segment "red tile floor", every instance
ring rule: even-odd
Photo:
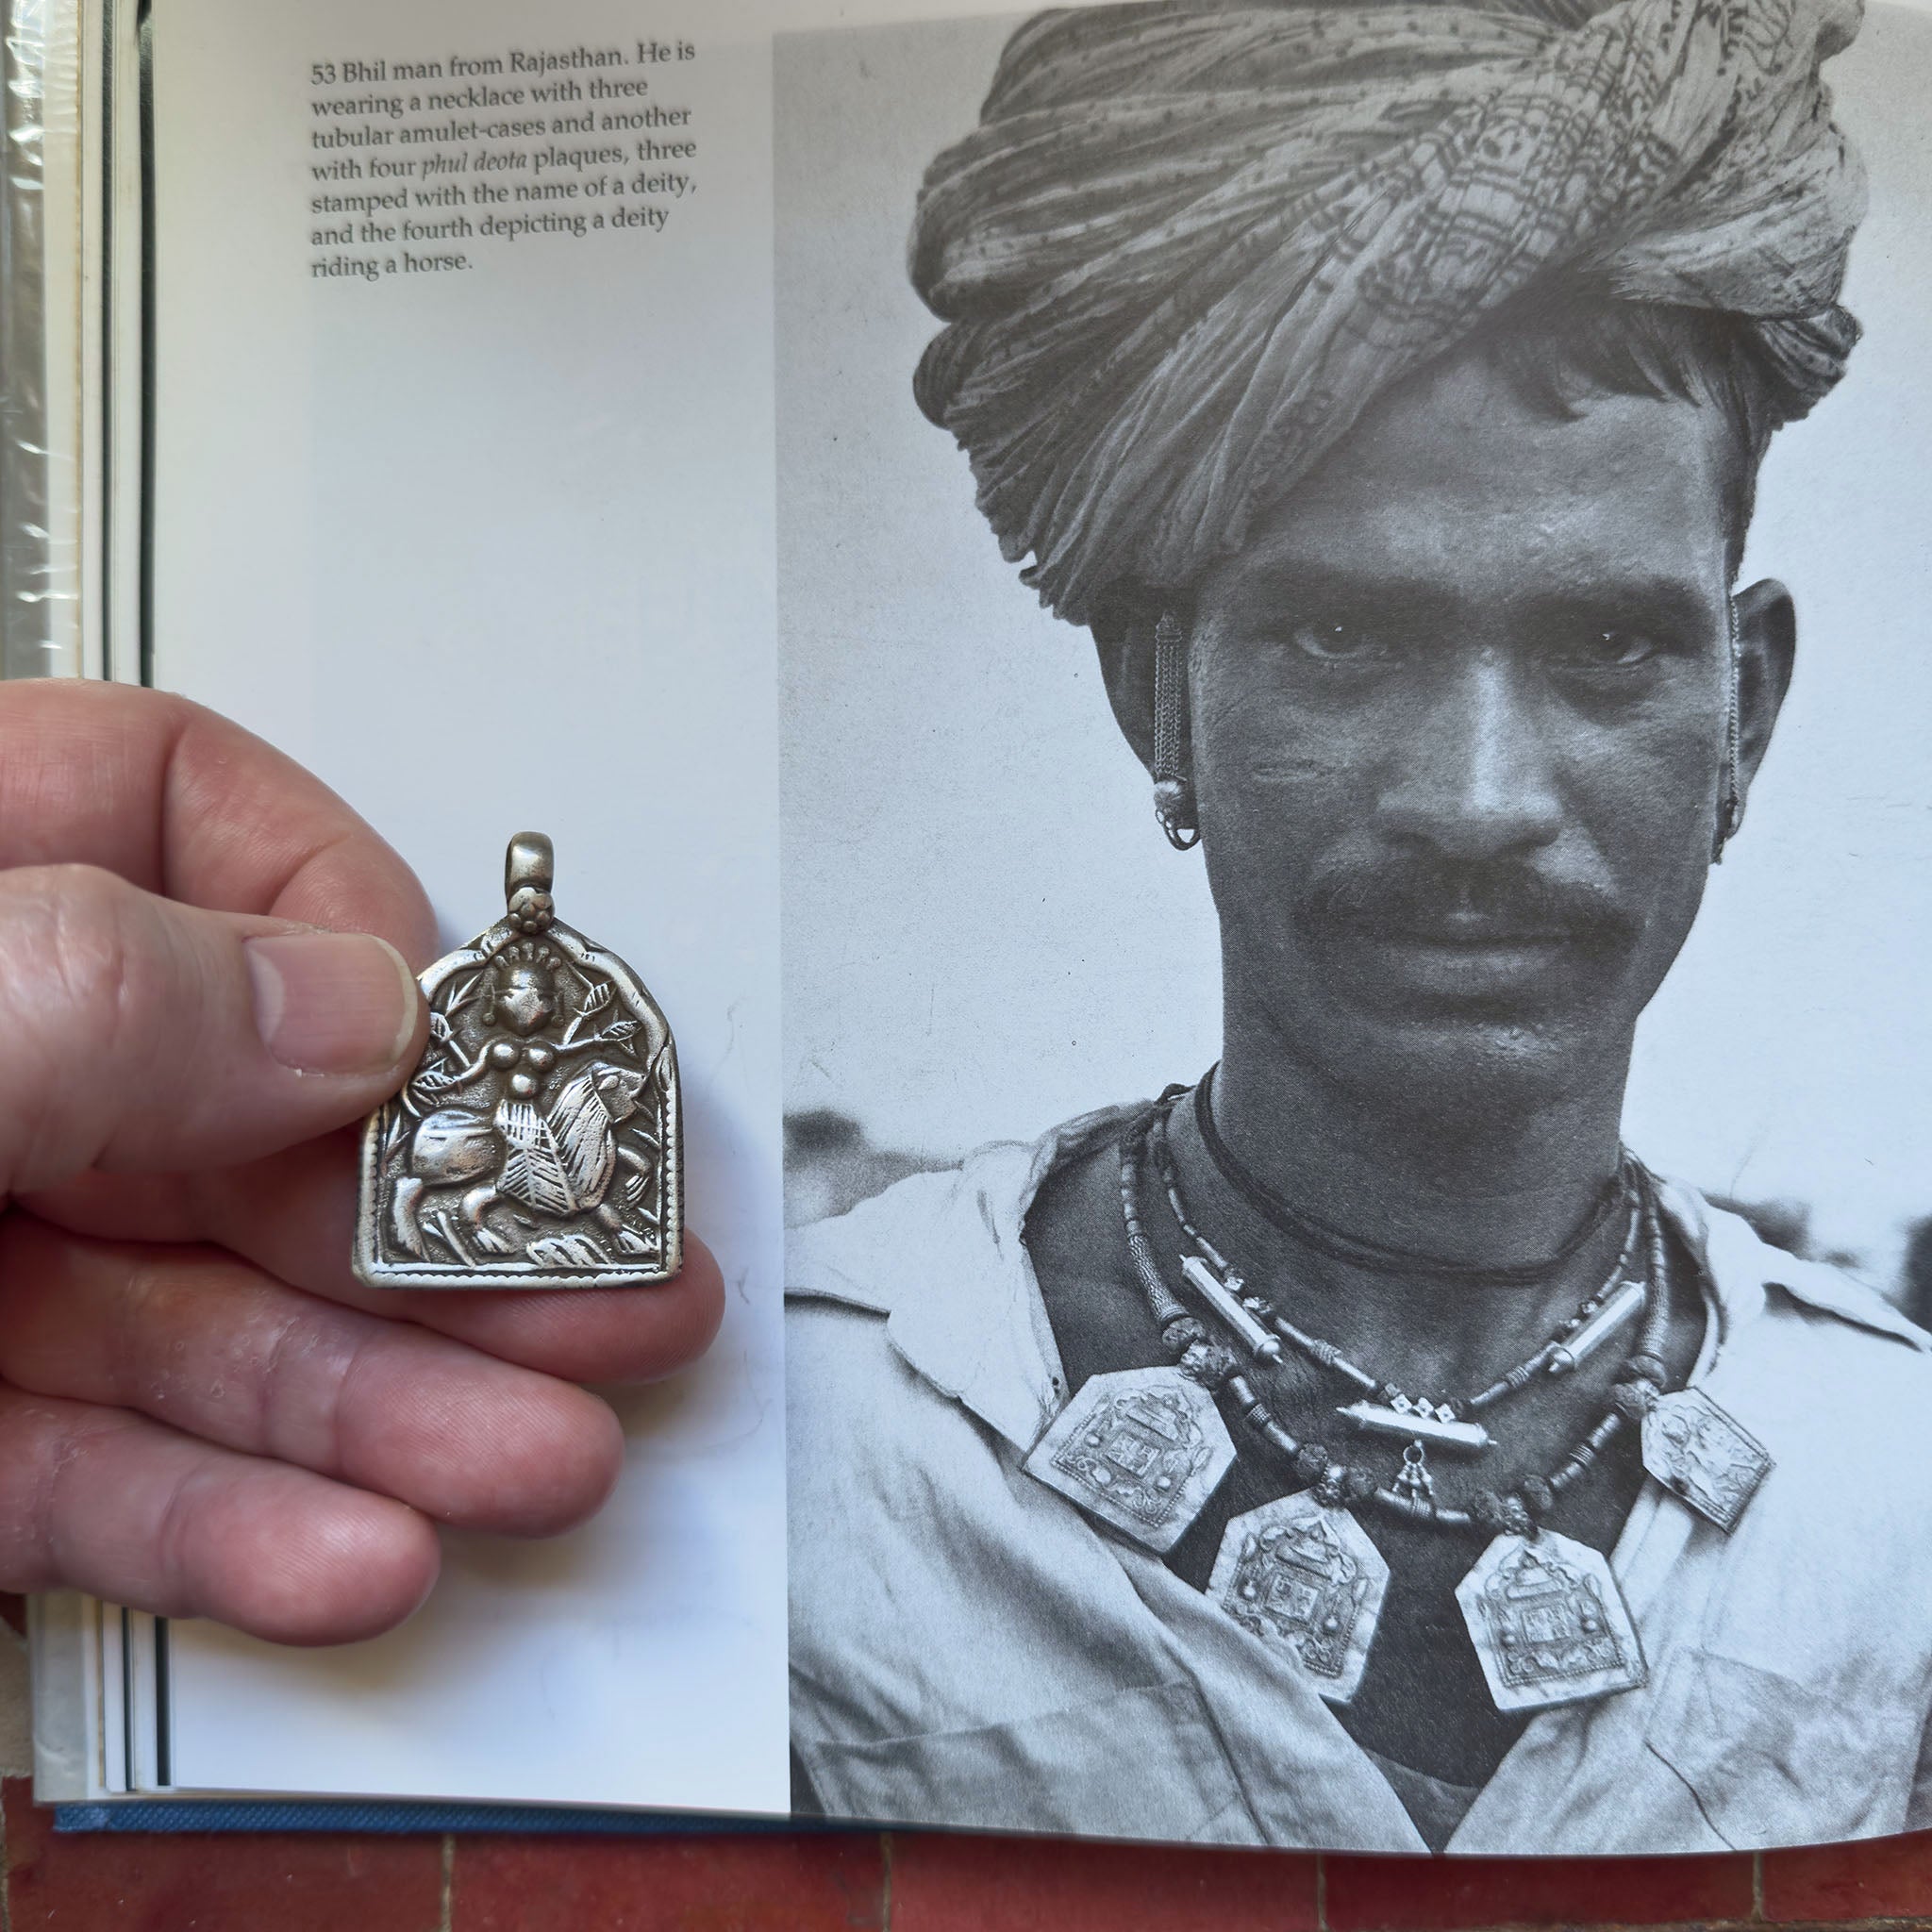
[[[918,1834],[694,1835],[636,1839],[315,1834],[57,1836],[22,1778],[5,1783],[6,1928],[139,1928],[139,1932],[1431,1932],[1431,1928],[1932,1924],[1932,1833],[1858,1848],[1674,1860],[1437,1861],[1161,1849]]]
[[[5,1885],[0,1894],[0,1932],[1455,1932],[1500,1927],[1932,1925],[1932,1832],[1854,1847],[1676,1859],[1437,1860],[1189,1850],[911,1833],[722,1834],[634,1838],[310,1834],[56,1834],[23,1776],[0,1782]]]

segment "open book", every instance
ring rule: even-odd
[[[1932,1043],[1922,990],[1932,846],[1924,474],[1932,410],[1932,217],[1922,135],[1932,19],[1816,0],[1105,7],[1038,19],[949,0],[558,1],[156,0],[45,18],[17,0],[46,84],[42,306],[46,667],[155,683],[212,704],[318,771],[409,858],[455,941],[488,922],[502,841],[525,824],[554,837],[563,914],[634,963],[677,1031],[691,1221],[724,1262],[730,1312],[708,1360],[670,1387],[623,1397],[627,1475],[593,1524],[538,1546],[453,1537],[435,1598],[389,1638],[308,1654],[69,1596],[35,1606],[39,1795],[348,1794],[784,1815],[1375,1850],[1670,1852],[1870,1836],[1932,1821],[1917,1772],[1932,1697],[1932,1484],[1917,1440],[1932,1368],[1912,1315],[1932,1305]],[[1506,1195],[1564,1133],[1600,1167],[1535,1242],[1476,1255],[1414,1202]]]

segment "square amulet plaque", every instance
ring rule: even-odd
[[[1509,1533],[1495,1538],[1455,1591],[1493,1701],[1500,1711],[1514,1712],[1590,1700],[1642,1686],[1648,1676],[1638,1634],[1607,1559],[1596,1549],[1546,1529],[1532,1540]]]
[[[1330,1704],[1345,1705],[1355,1697],[1365,1670],[1390,1581],[1390,1568],[1365,1529],[1344,1509],[1324,1506],[1311,1491],[1301,1491],[1229,1520],[1207,1591],[1228,1615],[1270,1646],[1290,1656],[1305,1670],[1320,1695]]]
[[[1084,1383],[1026,1457],[1025,1472],[1143,1545],[1164,1555],[1198,1514],[1235,1460],[1233,1442],[1208,1390],[1176,1368],[1161,1367],[1096,1374]]]
[[[1698,1389],[1686,1389],[1660,1397],[1642,1419],[1641,1450],[1646,1473],[1728,1535],[1774,1463],[1766,1448],[1718,1404]]]

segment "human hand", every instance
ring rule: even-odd
[[[48,680],[0,685],[0,1590],[75,1588],[161,1615],[209,1617],[280,1642],[319,1643],[370,1637],[421,1604],[438,1574],[437,1523],[522,1536],[560,1532],[593,1513],[618,1478],[623,1439],[610,1408],[574,1383],[651,1380],[693,1360],[715,1334],[724,1301],[715,1260],[688,1236],[682,1275],[663,1288],[558,1292],[370,1291],[350,1273],[358,1126],[421,1055],[427,1023],[412,975],[436,950],[430,908],[405,863],[321,782],[239,727],[178,698],[104,685]]]

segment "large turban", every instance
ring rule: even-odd
[[[1462,4],[1225,4],[1166,0],[1048,13],[1018,30],[1006,49],[976,130],[937,158],[922,188],[911,244],[913,282],[945,327],[925,351],[915,386],[922,408],[969,452],[984,513],[1049,607],[1082,623],[1109,583],[1179,587],[1241,542],[1253,517],[1302,477],[1387,387],[1466,339],[1490,313],[1554,276],[1618,299],[1728,311],[1753,329],[1792,416],[1836,381],[1857,330],[1836,301],[1865,188],[1857,158],[1833,123],[1818,68],[1857,32],[1859,0],[1467,0]]]

